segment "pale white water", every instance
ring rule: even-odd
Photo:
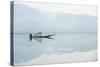
[[[33,39],[31,42],[29,39],[29,34],[14,34],[14,54],[15,54],[14,56],[15,64],[18,64],[27,62],[33,59],[34,60],[41,58],[41,56],[48,55],[50,56],[55,55],[60,55],[58,56],[65,54],[69,55],[72,54],[74,55],[72,56],[76,55],[72,53],[74,53],[78,52],[82,54],[83,55],[85,55],[85,51],[86,52],[92,51],[97,49],[97,34],[95,33],[67,33],[65,34],[57,34],[54,36],[51,37],[55,39],[51,40],[53,39],[42,39],[42,42],[41,43],[36,40]],[[90,54],[89,56],[91,56]]]

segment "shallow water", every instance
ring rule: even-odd
[[[96,50],[97,48],[97,34],[95,33],[68,33],[64,34],[57,34],[51,37],[55,39],[48,39],[44,38],[40,39],[43,41],[41,42],[37,41],[39,40],[33,39],[31,40],[33,41],[30,41],[29,36],[29,34],[14,34],[14,60],[15,64],[17,63],[21,63],[29,61],[32,59],[36,59],[40,57],[41,55],[48,54],[48,55],[55,54],[60,54],[60,55],[65,53],[69,54],[67,53],[80,52],[85,52],[93,50]],[[45,33],[44,35],[46,35]]]

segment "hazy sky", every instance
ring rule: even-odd
[[[20,2],[21,1],[17,2],[14,2],[20,4],[24,4],[33,8],[39,9],[40,11],[45,12],[63,12],[68,13],[81,14],[85,14],[90,15],[97,16],[97,7],[95,6],[90,6],[78,5],[64,4],[59,4],[51,3],[47,3],[43,2],[45,3],[37,2],[29,2],[31,1],[27,2],[22,2],[24,1]]]
[[[57,4],[49,3],[45,3],[35,2],[37,3],[29,2],[15,2],[14,9],[14,32],[20,33],[24,32],[22,33],[35,32],[41,32],[39,31],[46,32],[59,32],[57,33],[62,32],[94,32],[98,31],[96,30],[97,26],[96,28],[97,24],[96,26],[97,19],[96,14],[97,16],[97,8],[93,6],[87,6],[73,5]]]

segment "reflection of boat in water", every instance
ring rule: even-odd
[[[54,34],[48,35],[42,35],[42,32],[39,32],[37,33],[34,35],[33,36],[31,32],[30,35],[30,40],[32,40],[32,38],[40,42],[42,42],[42,38],[53,39],[55,39],[50,37],[55,35]]]

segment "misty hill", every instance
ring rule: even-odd
[[[34,32],[38,32],[40,31],[49,33],[52,32],[60,33],[61,32],[97,32],[96,30],[97,18],[96,16],[84,15],[79,15],[68,13],[62,13],[56,12],[58,13],[46,12],[47,13],[42,12],[38,9],[29,7],[29,6],[19,4],[15,4],[14,9],[14,32],[17,33],[22,33],[20,32],[25,33]]]

